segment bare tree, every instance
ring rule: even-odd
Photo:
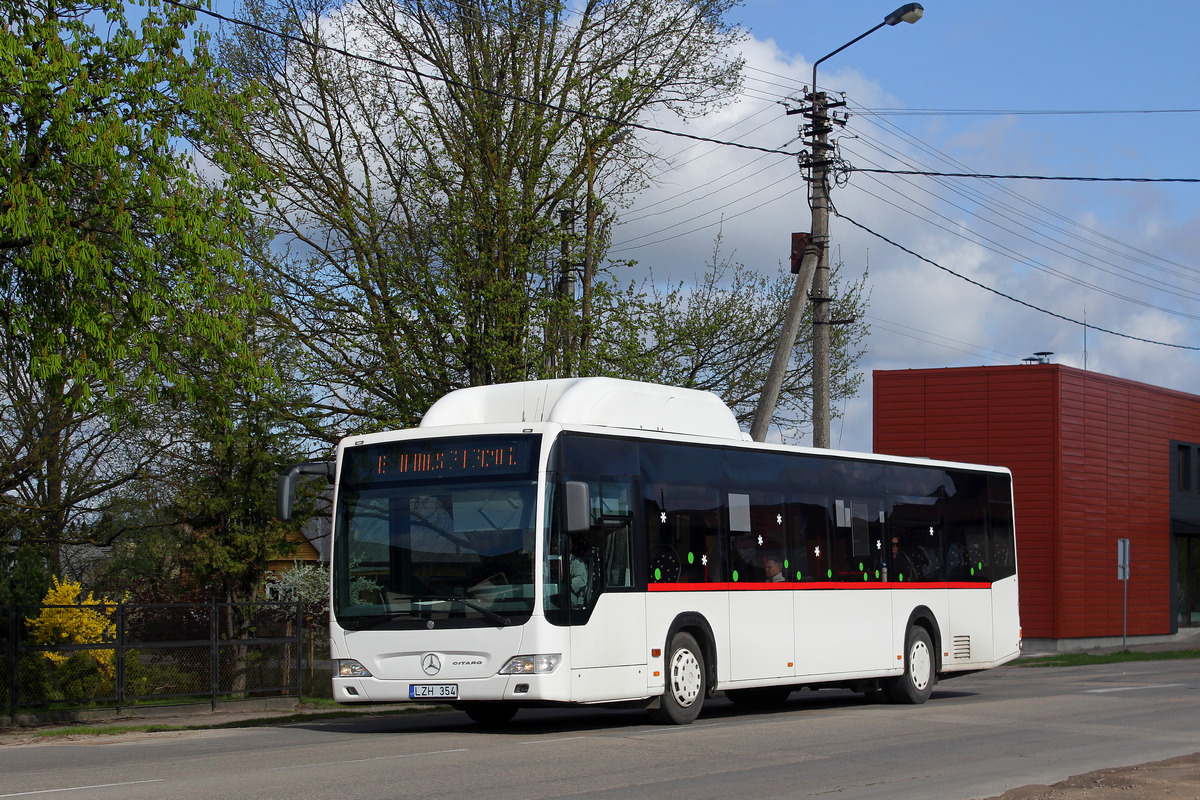
[[[738,85],[741,62],[726,56],[740,34],[723,20],[732,0],[607,0],[575,6],[541,0],[494,2],[364,0],[338,8],[321,0],[283,0],[271,6],[257,0],[246,4],[246,18],[311,44],[240,27],[226,40],[222,59],[244,80],[265,83],[276,103],[255,116],[250,146],[282,177],[270,215],[286,248],[276,264],[279,313],[308,349],[310,374],[321,384],[328,427],[343,428],[348,415],[379,424],[412,424],[437,396],[461,386],[574,373],[596,341],[595,293],[604,258],[605,220],[646,161],[632,124],[657,111],[694,115],[729,97]],[[580,220],[581,236],[566,238],[558,218],[561,208]],[[580,287],[562,279],[578,270]]]
[[[646,357],[641,364],[644,379],[711,391],[722,397],[746,427],[752,421],[763,376],[770,365],[794,280],[782,270],[771,277],[752,271],[721,252],[721,237],[716,238],[710,262],[690,286],[680,284],[667,291],[652,286],[647,290],[648,301],[637,306],[637,326],[646,332]],[[834,327],[831,343],[836,370],[832,378],[832,396],[837,400],[855,395],[863,377],[857,371],[868,329],[862,318],[867,305],[866,273],[854,281],[845,280],[843,263],[833,267],[833,318],[847,321]],[[783,440],[797,439],[797,428],[810,419],[812,367],[809,343],[801,338],[793,352],[775,417]],[[811,307],[806,313],[801,329],[811,330]]]

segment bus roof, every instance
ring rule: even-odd
[[[628,429],[657,431],[739,441],[749,438],[740,430],[733,412],[712,392],[604,377],[582,377],[512,383],[459,389],[444,396],[432,405],[419,424],[421,428],[453,425],[525,422],[549,422],[567,425],[591,425]]]

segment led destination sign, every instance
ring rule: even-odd
[[[461,439],[418,440],[382,443],[349,448],[344,452],[343,467],[348,480],[358,484],[415,480],[444,477],[451,478],[490,475],[527,475],[532,469],[533,437],[476,437]]]

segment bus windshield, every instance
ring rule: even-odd
[[[333,606],[338,623],[350,630],[373,628],[475,627],[519,624],[528,620],[533,608],[534,531],[537,483],[528,467],[536,450],[536,439],[507,437],[505,447],[497,448],[488,440],[489,452],[505,453],[510,462],[469,472],[460,466],[450,469],[425,469],[419,474],[397,476],[394,465],[417,452],[423,458],[444,456],[460,465],[481,451],[478,439],[449,446],[422,440],[356,448],[344,458],[345,475],[353,480],[340,485],[333,563]],[[380,465],[364,472],[362,464]],[[515,450],[507,450],[507,442],[516,442]]]

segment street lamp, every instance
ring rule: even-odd
[[[751,431],[752,438],[757,441],[765,440],[795,343],[803,310],[803,301],[811,286],[814,315],[813,358],[813,447],[829,448],[830,435],[829,297],[828,228],[829,207],[827,169],[829,164],[826,154],[833,148],[828,142],[829,129],[824,95],[818,91],[816,81],[818,65],[886,25],[894,26],[902,22],[914,23],[923,16],[923,7],[918,3],[909,3],[893,11],[881,23],[814,62],[812,81],[811,131],[812,135],[810,168],[812,227],[809,243],[803,255],[772,363],[760,395]]]

